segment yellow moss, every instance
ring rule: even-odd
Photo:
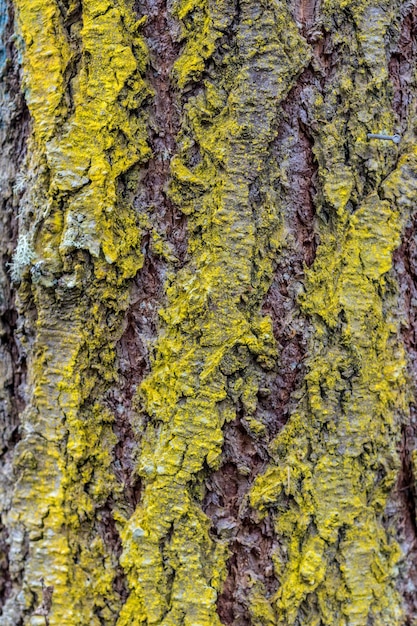
[[[215,50],[216,40],[221,36],[221,32],[214,27],[213,20],[213,16],[206,0],[178,0],[174,3],[173,12],[179,19],[183,26],[182,37],[186,42],[184,51],[176,62],[174,68],[179,87],[183,88],[187,81],[192,80],[198,80],[201,76],[205,68],[205,63]],[[221,4],[225,7],[228,3],[223,1]]]
[[[256,585],[251,588],[251,600],[250,609],[251,623],[254,626],[275,626],[275,614],[270,604],[266,598],[265,590],[263,586],[259,586],[259,589]]]

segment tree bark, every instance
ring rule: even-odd
[[[0,391],[0,623],[4,626],[263,625],[300,626],[414,626],[417,622],[417,413],[415,397],[417,378],[417,152],[416,133],[417,7],[405,0],[0,0],[0,71],[1,298]],[[369,133],[400,136],[394,140],[368,137]]]

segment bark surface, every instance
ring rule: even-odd
[[[270,626],[414,626],[417,622],[417,413],[415,397],[417,381],[417,209],[417,11],[414,1],[400,0],[0,0],[0,184],[1,204],[0,331],[0,623],[4,626]],[[367,138],[368,133],[399,134],[400,143]]]

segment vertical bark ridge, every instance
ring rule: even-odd
[[[327,65],[320,90],[311,92],[309,119],[319,171],[319,190],[316,200],[318,234],[320,238],[316,259],[306,274],[304,291],[298,300],[315,327],[310,340],[303,394],[289,421],[270,447],[274,459],[263,475],[256,480],[251,495],[252,505],[272,514],[280,545],[273,558],[280,585],[270,604],[275,624],[404,624],[404,617],[396,586],[397,565],[400,558],[395,526],[385,524],[386,507],[400,468],[398,451],[401,427],[407,415],[410,398],[408,394],[404,350],[400,336],[397,285],[393,279],[392,256],[411,207],[416,185],[414,141],[411,124],[407,125],[399,151],[395,145],[367,141],[366,132],[396,132],[388,70],[389,52],[383,41],[389,28],[398,34],[402,7],[395,3],[356,3],[349,7],[330,0],[322,5],[322,27],[329,33],[324,44],[312,42],[316,53],[313,63],[317,72]]]
[[[16,581],[20,583],[21,561],[15,559],[10,550],[9,533],[5,517],[11,505],[10,498],[13,486],[12,461],[15,447],[19,439],[20,414],[25,405],[26,357],[24,345],[23,322],[16,309],[15,290],[10,279],[10,265],[18,234],[17,214],[19,202],[25,190],[25,179],[19,175],[25,155],[29,125],[28,112],[21,93],[21,77],[16,48],[13,41],[13,25],[14,15],[13,8],[9,2],[1,1],[0,6],[0,181],[1,204],[0,239],[2,243],[0,271],[0,483],[0,614],[9,601],[13,585]],[[19,626],[20,616],[15,612],[15,625]]]
[[[238,406],[244,406],[245,427],[260,435],[266,428],[254,415],[261,371],[274,367],[276,356],[271,321],[259,311],[272,277],[272,260],[281,242],[275,191],[266,166],[269,156],[268,147],[276,132],[277,107],[309,59],[307,49],[283,3],[258,6],[248,2],[197,3],[177,2],[172,11],[180,22],[183,49],[173,68],[180,91],[195,83],[184,103],[184,114],[178,140],[178,152],[171,160],[170,198],[188,216],[189,260],[166,284],[167,305],[161,314],[162,323],[149,376],[143,381],[140,391],[144,409],[150,418],[142,442],[139,469],[143,482],[143,497],[122,535],[124,546],[122,561],[127,570],[132,593],[122,610],[119,625],[132,623],[197,624],[217,624],[216,600],[225,575],[226,540],[211,536],[209,520],[202,512],[203,479],[207,473],[218,467],[222,449],[224,424],[235,419]],[[259,188],[259,199],[254,207],[252,185]]]
[[[6,520],[15,561],[24,560],[22,586],[16,585],[12,600],[2,616],[3,624],[14,625],[16,612],[24,616],[24,623],[59,625],[115,623],[124,594],[119,578],[117,555],[108,544],[104,507],[110,496],[116,497],[121,488],[112,467],[114,445],[113,416],[105,402],[106,393],[115,379],[115,344],[122,332],[123,316],[129,302],[129,284],[142,265],[140,217],[119,187],[121,178],[127,179],[129,170],[149,159],[144,103],[151,93],[143,79],[148,57],[131,4],[122,0],[116,2],[85,0],[81,3],[58,3],[53,0],[19,1],[15,2],[22,45],[25,94],[34,126],[27,167],[32,184],[30,203],[20,214],[19,238],[12,268],[13,279],[18,282],[22,310],[33,304],[38,316],[32,328],[36,338],[29,355],[29,403],[22,417],[21,437],[14,458],[15,484],[12,505]]]
[[[317,171],[308,130],[303,123],[305,94],[317,80],[308,66],[301,74],[285,99],[281,102],[277,113],[275,136],[269,145],[268,173],[265,177],[274,188],[276,210],[281,223],[282,243],[275,256],[273,280],[263,303],[262,312],[271,318],[279,357],[272,370],[260,372],[255,418],[264,426],[264,433],[254,433],[246,420],[247,412],[243,406],[239,408],[237,419],[224,427],[224,442],[221,466],[205,482],[207,489],[203,508],[212,520],[212,532],[227,541],[230,554],[227,564],[228,574],[218,602],[218,610],[222,623],[239,625],[274,623],[267,604],[261,600],[262,596],[273,597],[278,585],[273,566],[272,555],[277,549],[277,538],[270,515],[261,520],[250,506],[247,497],[257,475],[263,472],[270,457],[268,447],[269,443],[284,426],[294,404],[294,394],[300,388],[304,375],[304,361],[307,348],[307,338],[312,327],[297,305],[297,297],[303,281],[305,264],[310,265],[314,259],[316,244],[314,229],[314,181]],[[261,203],[262,191],[266,183],[258,179],[251,184],[250,198],[256,212]],[[271,171],[270,162],[279,165],[279,177]],[[253,611],[255,595],[258,597],[257,608]]]

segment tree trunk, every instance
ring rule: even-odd
[[[417,622],[417,410],[415,400],[417,377],[417,3],[403,0],[0,0],[0,71],[1,296],[0,393],[0,622],[2,626],[264,625],[299,626],[415,626]],[[368,138],[369,133],[389,135],[395,139]]]

